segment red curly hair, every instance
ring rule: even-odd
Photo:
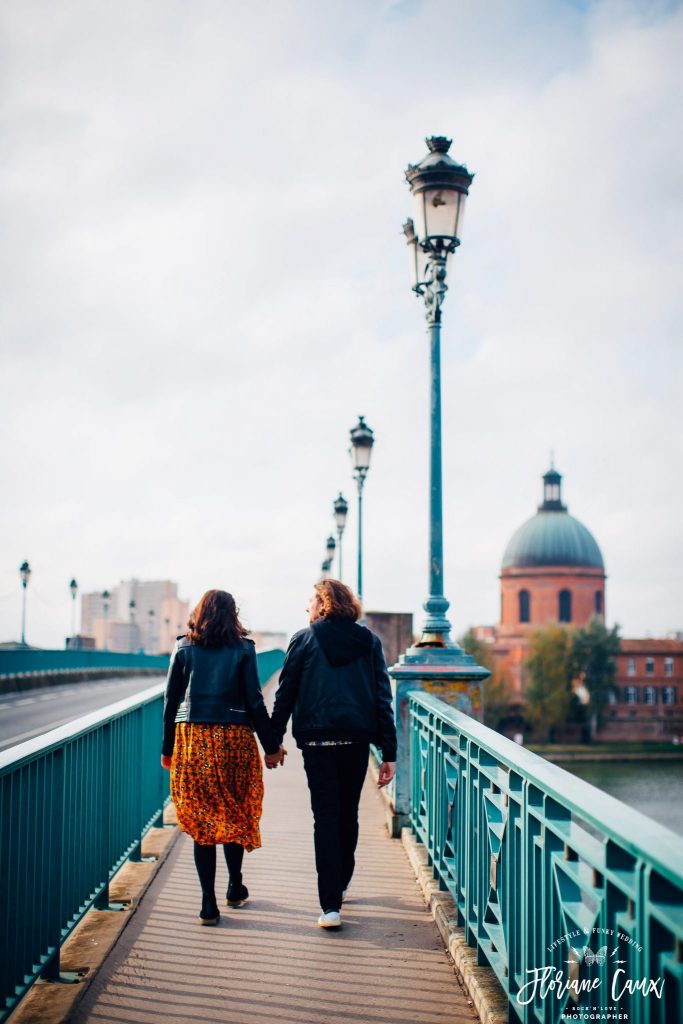
[[[314,589],[323,604],[320,613],[320,618],[348,618],[356,622],[362,615],[362,608],[360,602],[351,589],[339,580],[331,579],[324,579],[315,584]]]

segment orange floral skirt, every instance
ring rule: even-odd
[[[259,825],[264,791],[262,765],[253,730],[247,725],[181,722],[176,724],[175,739],[171,771],[171,792],[180,828],[200,844],[240,843],[248,852],[261,846]]]

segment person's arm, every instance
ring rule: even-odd
[[[272,726],[264,701],[258,673],[256,653],[253,644],[249,642],[245,657],[242,660],[243,695],[252,723],[264,750],[267,755],[277,754],[280,746]]]
[[[173,752],[175,735],[175,719],[178,708],[184,696],[187,685],[183,668],[183,657],[177,643],[172,653],[168,670],[163,712],[163,723],[162,756],[171,757]]]
[[[281,743],[296,701],[304,662],[304,631],[295,634],[290,641],[283,666],[280,673],[278,688],[276,692],[271,722],[276,736]]]
[[[394,764],[397,756],[397,740],[390,679],[388,673],[380,638],[375,637],[373,645],[373,663],[375,683],[376,705],[378,729],[378,745],[382,753],[382,759],[384,763]]]

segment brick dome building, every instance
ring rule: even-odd
[[[505,549],[501,569],[501,621],[496,627],[476,627],[481,639],[492,644],[493,657],[504,671],[513,692],[523,707],[524,664],[529,652],[529,633],[552,624],[580,627],[588,624],[593,617],[605,618],[605,568],[600,548],[590,531],[569,513],[562,500],[560,475],[553,466],[543,475],[543,499],[535,514],[516,530]],[[683,743],[683,644],[680,637],[664,639],[622,639],[616,674],[600,738],[637,740],[679,737]]]
[[[501,569],[501,617],[494,648],[495,657],[504,663],[513,687],[521,696],[523,685],[522,666],[528,652],[528,636],[531,631],[555,623],[578,626],[586,625],[593,616],[605,618],[605,568],[600,548],[590,531],[578,520],[570,515],[562,499],[562,475],[552,466],[543,476],[543,499],[535,514],[521,525],[512,536],[504,552]]]
[[[535,515],[522,524],[509,541],[502,559],[500,635],[524,633],[553,622],[585,626],[593,615],[605,619],[605,570],[600,548],[589,530],[569,513],[561,499],[561,475],[552,467],[543,475],[543,499]]]

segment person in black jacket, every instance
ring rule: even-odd
[[[350,589],[338,580],[326,579],[316,584],[308,608],[310,626],[292,636],[281,673],[271,720],[277,741],[281,742],[291,714],[293,736],[302,750],[314,818],[314,839],[319,896],[322,913],[317,923],[322,927],[340,927],[342,899],[353,874],[358,836],[358,805],[367,770],[370,743],[376,744],[383,754],[377,785],[384,786],[394,777],[397,743],[390,684],[380,639],[357,621],[361,615],[361,605]],[[276,766],[283,754],[265,758],[267,766]]]
[[[162,766],[171,770],[171,792],[180,828],[194,838],[194,858],[202,890],[201,924],[215,925],[220,917],[215,896],[216,844],[222,844],[230,877],[225,903],[234,908],[245,903],[249,893],[242,879],[243,853],[261,846],[259,825],[263,795],[262,765],[254,737],[254,729],[273,766],[282,762],[284,756],[266,710],[258,677],[255,649],[239,619],[233,596],[222,590],[207,590],[190,617],[187,634],[179,636],[169,664],[163,715]]]

